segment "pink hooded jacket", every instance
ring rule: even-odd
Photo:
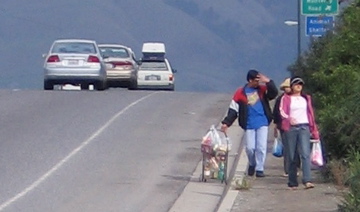
[[[279,108],[282,119],[281,125],[281,129],[285,131],[289,131],[291,126],[290,121],[290,110],[291,96],[285,93],[281,99]],[[314,110],[313,109],[311,97],[310,95],[303,95],[307,102],[307,114],[309,122],[309,127],[311,135],[311,138],[318,140],[319,138],[319,134],[317,126],[315,122]]]

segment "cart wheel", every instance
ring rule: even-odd
[[[206,182],[207,180],[204,176],[203,174],[200,174],[199,178],[199,182]]]
[[[204,171],[205,161],[204,163],[205,157],[203,153],[202,164],[202,169],[201,173],[203,173],[200,175],[204,176]]]
[[[206,158],[205,154],[203,154],[202,165],[202,169],[201,180],[202,182],[206,182],[205,173],[204,175],[205,167],[205,162]]]
[[[226,154],[225,162],[224,171],[224,175],[223,180],[227,186],[227,181],[228,175],[227,177],[228,173],[227,169],[228,167],[227,168],[228,163],[228,151]]]
[[[227,184],[228,177],[227,170],[227,165],[225,166],[224,175],[224,179],[226,186]]]
[[[221,183],[225,183],[226,186],[227,184],[227,177],[225,173],[224,172],[223,180],[222,178]],[[226,171],[226,170],[227,169],[223,170]]]

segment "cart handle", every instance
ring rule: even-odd
[[[223,131],[220,129],[216,129],[216,130],[221,132],[224,133],[225,137],[228,138],[227,133]]]

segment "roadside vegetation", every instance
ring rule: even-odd
[[[324,144],[328,161],[326,167],[329,179],[332,179],[341,188],[347,188],[344,197],[343,203],[339,205],[339,211],[360,211],[360,0],[352,0],[350,5],[342,11],[342,13],[336,17],[335,27],[324,36],[319,38],[313,38],[308,50],[293,64],[288,68],[291,74],[301,76],[306,82],[306,90],[313,95],[317,119],[320,129],[322,140]]]
[[[250,179],[247,179],[244,175],[244,177],[240,179],[236,179],[235,181],[234,188],[236,190],[249,190],[251,187]]]

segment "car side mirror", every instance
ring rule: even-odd
[[[47,54],[45,52],[43,55],[42,53],[42,58],[46,58],[47,56]]]
[[[172,69],[173,74],[174,73],[177,73],[177,69]]]

